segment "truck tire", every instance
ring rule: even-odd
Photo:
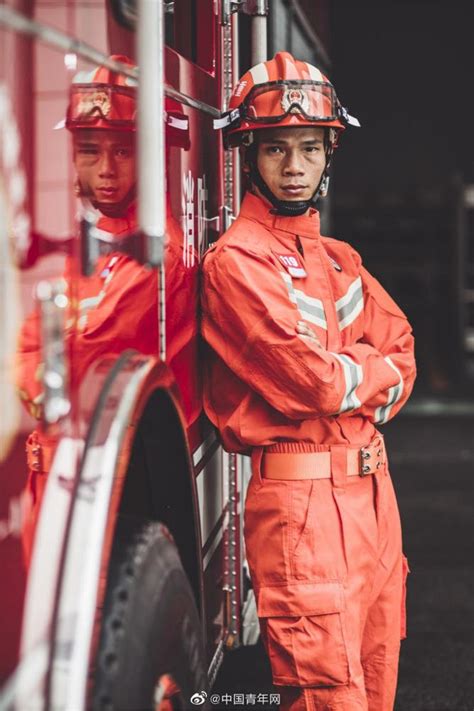
[[[139,711],[144,710],[169,711],[189,709],[191,696],[202,693],[204,709],[207,684],[200,622],[193,594],[171,534],[163,524],[156,522],[140,522],[120,516],[115,536],[104,606],[99,648],[97,655],[92,695],[92,708],[96,711]]]

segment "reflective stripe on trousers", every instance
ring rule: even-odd
[[[321,711],[392,711],[396,690],[400,641],[405,635],[405,584],[407,565],[402,552],[400,519],[396,499],[388,469],[383,466],[376,475],[346,478],[344,470],[345,456],[341,445],[340,456],[334,455],[332,479],[286,481],[261,478],[256,462],[247,494],[245,512],[245,535],[247,556],[256,597],[262,637],[271,665],[274,684],[281,687],[281,709]]]

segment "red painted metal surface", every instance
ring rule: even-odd
[[[70,81],[77,70],[90,70],[92,66],[73,55],[65,55],[33,39],[26,39],[11,30],[2,29],[0,57],[0,131],[10,151],[0,151],[0,239],[8,243],[1,247],[6,276],[2,284],[2,332],[1,393],[7,420],[0,433],[0,566],[8,583],[0,590],[0,680],[6,680],[18,663],[23,601],[27,572],[21,547],[21,501],[32,494],[25,489],[27,475],[25,441],[35,427],[58,441],[63,435],[83,437],[88,425],[80,413],[79,390],[83,386],[84,358],[74,345],[82,339],[81,315],[73,295],[93,299],[100,294],[84,291],[87,277],[80,276],[77,201],[74,195],[75,174],[69,133],[52,127],[65,116]],[[210,430],[201,417],[201,374],[198,359],[198,265],[210,239],[217,238],[219,209],[222,203],[221,150],[218,135],[212,128],[212,118],[199,110],[183,105],[182,109],[189,119],[189,149],[168,145],[166,150],[167,206],[166,313],[167,367],[164,388],[171,374],[186,427],[189,451],[197,450]],[[22,324],[35,307],[34,294],[38,282],[63,276],[67,254],[73,265],[69,272],[71,303],[68,342],[72,407],[68,416],[54,426],[46,428],[31,415],[40,412],[23,392],[24,408],[15,392],[17,349]],[[219,25],[215,11],[219,3],[205,0],[193,26],[186,2],[176,3],[174,47],[166,49],[166,76],[169,86],[215,107],[220,106]],[[133,56],[133,35],[116,24],[106,4],[66,0],[61,4],[30,0],[19,7],[26,15],[78,38],[107,54],[121,52]],[[222,618],[222,592],[219,586],[220,546],[206,575],[212,613],[218,621]],[[30,344],[37,356],[30,378],[41,383],[41,336],[37,327]],[[92,411],[101,386],[99,379],[87,385]],[[96,356],[120,354],[109,339]],[[217,623],[208,649],[211,654],[222,631]],[[120,323],[112,323],[114,338],[120,335]],[[139,311],[135,303],[129,317],[134,319]],[[158,303],[158,277],[157,273],[155,298]],[[137,263],[136,272],[146,269]]]

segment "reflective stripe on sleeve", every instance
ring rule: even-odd
[[[348,356],[344,354],[331,353],[341,363],[346,384],[345,393],[340,408],[336,414],[338,414],[355,409],[362,405],[356,394],[357,387],[362,383],[363,377],[363,368]]]
[[[303,291],[294,288],[291,277],[285,271],[280,273],[288,289],[290,301],[296,305],[303,319],[318,326],[327,331],[327,323],[323,304],[321,300],[306,295]]]
[[[345,295],[336,302],[336,308],[339,325],[339,329],[342,330],[352,323],[362,311],[364,306],[362,282],[360,275],[349,287]]]
[[[399,384],[389,388],[386,405],[376,408],[375,413],[375,424],[383,424],[388,420],[392,408],[401,398],[403,391],[403,380],[402,375],[389,356],[386,356],[384,359],[399,376]]]
[[[87,312],[89,310],[98,306],[101,302],[104,296],[103,290],[97,296],[89,297],[82,299],[79,303],[79,308],[81,313]]]

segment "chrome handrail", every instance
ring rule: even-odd
[[[31,19],[7,6],[3,5],[0,8],[0,25],[16,31],[20,33],[34,37],[55,48],[76,55],[93,63],[101,65],[113,71],[136,80],[139,75],[137,70],[119,62],[112,60],[106,55],[86,43],[50,26]],[[185,105],[199,110],[215,118],[221,117],[221,111],[213,106],[189,96],[170,86],[164,86],[165,95]]]

